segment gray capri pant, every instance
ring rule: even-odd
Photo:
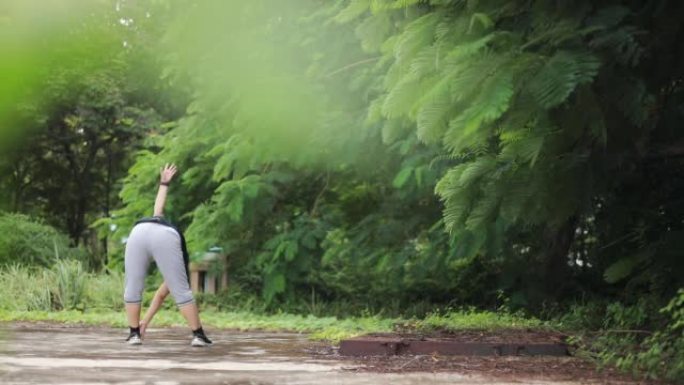
[[[177,305],[181,306],[195,302],[190,288],[184,261],[180,235],[174,228],[161,224],[148,222],[135,225],[128,238],[125,251],[125,286],[124,299],[126,303],[134,304],[141,303],[144,283],[148,268],[153,257]]]

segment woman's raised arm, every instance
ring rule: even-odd
[[[160,169],[160,180],[159,187],[155,202],[154,209],[154,216],[163,216],[164,208],[168,191],[169,184],[173,178],[177,171],[177,167],[173,164],[167,164]]]

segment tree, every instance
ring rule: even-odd
[[[674,134],[672,117],[678,116],[682,74],[675,63],[682,58],[681,27],[675,20],[682,15],[682,6],[674,2],[646,2],[618,1],[598,6],[590,2],[525,2],[504,0],[475,2],[448,1],[372,2],[352,1],[336,18],[343,23],[357,20],[357,31],[366,47],[377,47],[384,54],[376,69],[384,78],[385,92],[376,99],[371,114],[378,112],[386,119],[402,119],[415,123],[417,136],[426,143],[440,143],[454,161],[435,189],[445,203],[445,223],[467,254],[498,255],[516,250],[526,250],[522,258],[539,265],[537,278],[546,283],[539,291],[560,294],[570,281],[570,264],[592,264],[569,253],[578,233],[588,229],[587,223],[606,212],[606,202],[626,193],[619,186],[637,176],[631,173],[657,158],[662,139],[681,141],[681,136]],[[599,239],[591,253],[603,257],[602,246],[613,240]],[[665,255],[642,256],[636,260],[658,264]],[[636,267],[635,257],[630,257],[619,266]],[[662,204],[673,198],[666,194],[654,199]],[[502,244],[514,246],[504,251]],[[664,232],[676,231],[671,225]]]
[[[5,171],[0,179],[6,210],[29,213],[47,220],[67,233],[75,244],[88,243],[93,254],[92,267],[100,267],[107,252],[107,241],[99,251],[88,225],[100,216],[109,216],[112,209],[118,206],[117,195],[122,177],[131,162],[131,156],[146,135],[161,131],[162,115],[173,118],[185,107],[182,92],[173,92],[161,80],[150,45],[156,32],[150,23],[150,13],[161,9],[127,4],[102,3],[84,15],[77,12],[61,19],[48,44],[29,42],[27,51],[40,46],[45,51],[39,58],[32,58],[41,64],[40,68],[30,67],[20,74],[27,82],[24,87],[8,95],[14,98],[12,122],[17,123],[22,135],[1,155],[0,166]],[[24,13],[8,14],[15,24],[23,26],[25,14],[40,13],[29,5]],[[10,60],[27,61],[27,58],[10,56]]]
[[[185,116],[140,155],[121,192],[126,208],[117,212],[119,229],[125,229],[150,206],[154,167],[171,159],[186,169],[172,212],[187,229],[195,250],[218,244],[235,257],[241,281],[270,300],[312,290],[332,298],[377,295],[410,301],[429,291],[429,300],[493,303],[499,290],[512,298],[511,306],[532,306],[594,290],[609,296],[618,290],[602,279],[658,282],[663,276],[673,287],[682,283],[672,272],[679,210],[668,203],[679,191],[671,170],[678,146],[662,146],[681,141],[675,127],[680,115],[681,74],[676,66],[682,51],[678,43],[680,6],[672,3],[618,1],[598,6],[589,2],[449,1],[341,1],[330,4],[259,2],[235,4],[200,2],[189,9],[171,7],[164,47],[167,79],[187,79],[194,96]],[[649,202],[650,214],[622,209],[626,202]],[[468,277],[477,277],[478,286],[460,292]],[[632,213],[614,222],[615,212]],[[440,216],[434,190],[444,206]]]

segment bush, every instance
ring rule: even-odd
[[[58,260],[50,269],[13,265],[0,268],[0,309],[14,311],[83,310],[88,307],[116,310],[123,310],[123,287],[124,283],[123,274],[119,272],[110,272],[96,275],[85,272],[82,263],[76,260]]]
[[[88,307],[117,310],[122,310],[124,306],[123,298],[124,284],[124,277],[122,272],[116,271],[106,271],[104,273],[90,276],[87,283],[86,296],[85,302]]]
[[[52,276],[49,271],[35,272],[31,272],[26,268],[15,265],[0,270],[0,299],[0,308],[5,310],[28,311],[48,311],[52,309],[51,288],[53,287]]]
[[[684,289],[680,289],[675,297],[660,312],[668,318],[667,326],[644,340],[638,353],[628,355],[617,365],[627,369],[635,369],[646,373],[652,378],[662,378],[673,381],[684,382]]]
[[[87,282],[90,277],[85,273],[81,262],[72,260],[57,260],[51,271],[53,278],[53,305],[58,309],[68,309],[66,310],[81,308],[86,304],[84,302]]]
[[[610,303],[598,301],[573,306],[554,323],[561,328],[576,331],[576,336],[571,340],[579,347],[577,355],[596,360],[600,365],[614,365],[619,369],[638,377],[684,382],[684,289],[680,289],[677,296],[670,301],[668,305],[659,310],[657,299],[643,297],[631,305],[616,302]]]
[[[52,227],[21,214],[0,213],[0,265],[34,265],[49,266],[54,259],[67,258],[83,258],[83,251],[79,249],[70,247],[68,237]]]

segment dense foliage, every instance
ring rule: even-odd
[[[16,265],[48,267],[52,265],[55,261],[65,259],[83,259],[85,255],[85,250],[69,247],[69,237],[50,226],[20,214],[8,214],[0,213],[0,252],[0,266]]]
[[[674,3],[550,4],[507,1],[435,1],[429,2],[353,1],[317,8],[306,2],[286,9],[274,3],[232,6],[212,2],[170,14],[168,77],[188,77],[197,91],[185,117],[137,158],[122,192],[125,208],[117,214],[124,233],[135,217],[148,213],[154,189],[156,165],[172,158],[186,170],[181,185],[174,190],[173,215],[187,226],[195,251],[218,244],[232,256],[232,270],[244,284],[261,287],[267,300],[314,291],[328,298],[393,298],[408,303],[420,298],[441,302],[493,303],[503,290],[515,306],[539,305],[545,301],[600,290],[609,294],[617,284],[668,298],[681,284],[679,249],[678,161],[676,124],[681,118],[678,30],[671,20],[681,10]],[[236,25],[202,17],[229,13],[241,16]],[[187,40],[205,42],[197,47],[180,38],[182,28],[200,25]],[[236,40],[232,30],[249,31]],[[443,216],[433,189],[444,203]],[[346,31],[355,30],[358,43]],[[221,89],[233,90],[226,99]],[[252,23],[265,18],[272,23]]]
[[[121,180],[131,163],[132,154],[139,148],[144,137],[154,133],[164,120],[179,115],[175,97],[183,92],[165,92],[168,88],[159,82],[157,62],[145,44],[154,29],[128,30],[119,20],[119,13],[101,4],[89,4],[69,15],[65,23],[55,22],[56,33],[41,39],[25,29],[42,16],[41,12],[59,12],[56,4],[36,10],[28,3],[7,3],[8,24],[0,24],[0,39],[13,38],[12,43],[2,47],[8,50],[6,65],[19,67],[2,73],[24,87],[3,89],[0,96],[11,100],[0,125],[2,156],[0,160],[0,209],[39,216],[68,234],[74,244],[86,244],[94,255],[89,265],[99,269],[106,261],[106,243],[101,248],[89,225],[100,216],[110,216],[110,210],[119,206],[117,198]],[[20,55],[13,51],[23,33],[28,35]],[[135,14],[139,9],[128,5],[126,11]],[[14,131],[20,131],[23,135],[9,135]]]

